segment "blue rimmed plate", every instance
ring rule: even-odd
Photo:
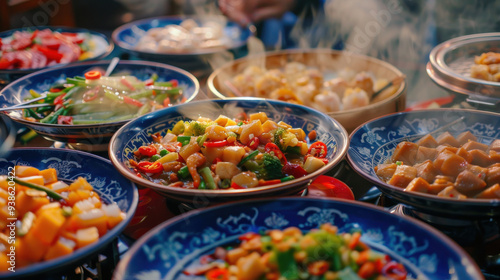
[[[349,232],[353,230],[360,230],[364,233],[362,240],[373,249],[387,254],[404,265],[412,279],[438,279],[442,280],[453,279],[484,279],[478,267],[467,253],[449,238],[435,229],[415,219],[391,214],[384,209],[356,201],[310,198],[289,198],[250,200],[222,205],[188,213],[170,220],[161,224],[139,239],[124,256],[115,271],[113,278],[117,280],[148,279],[152,280],[169,279],[205,279],[201,277],[185,277],[183,270],[197,261],[201,256],[212,252],[218,246],[232,243],[241,235],[249,231],[258,231],[272,229],[282,229],[293,226],[305,231],[315,228],[324,223],[328,222],[337,226],[340,232]]]
[[[201,72],[207,69],[211,69],[209,61],[214,54],[230,51],[237,58],[246,54],[246,45],[248,40],[255,32],[255,26],[249,26],[244,28],[233,22],[229,21],[221,16],[168,16],[162,17],[149,18],[128,23],[119,27],[113,31],[112,38],[115,44],[125,51],[142,59],[156,61],[165,62],[187,70],[191,72]],[[219,22],[226,22],[223,31],[225,36],[230,42],[222,47],[214,48],[182,50],[169,52],[158,52],[137,50],[136,45],[148,30],[159,27],[164,27],[170,24],[179,24],[186,19],[194,19],[198,24],[207,19],[213,19]]]
[[[409,192],[397,187],[387,184],[377,177],[374,167],[385,162],[392,154],[397,144],[403,141],[415,141],[431,132],[435,136],[447,131],[456,136],[465,131],[469,131],[477,137],[479,142],[490,144],[492,140],[500,138],[500,114],[464,109],[440,109],[420,110],[391,114],[370,121],[358,127],[350,136],[350,145],[347,155],[348,162],[358,174],[373,183],[384,193],[402,203],[422,212],[459,219],[495,216],[500,216],[500,199],[464,199],[458,200],[450,198],[439,197],[434,195],[416,192]]]
[[[0,157],[4,157],[5,156],[9,153],[15,142],[16,136],[16,128],[11,121],[7,116],[0,115]]]
[[[7,157],[0,158],[0,174],[7,175],[11,167],[18,165],[32,166],[40,169],[53,168],[57,170],[58,178],[64,180],[73,180],[84,176],[105,203],[117,203],[121,210],[126,213],[126,218],[102,237],[97,242],[80,249],[69,255],[48,261],[42,262],[21,268],[17,268],[15,273],[10,272],[0,273],[0,278],[16,279],[20,278],[43,279],[82,263],[89,259],[115,239],[122,232],[133,216],[138,202],[138,190],[134,184],[121,176],[113,167],[109,160],[89,153],[64,149],[46,148],[14,148]]]
[[[348,147],[348,136],[346,131],[337,121],[318,111],[307,107],[278,101],[252,98],[237,98],[221,100],[205,100],[193,102],[167,108],[139,118],[124,125],[111,139],[109,150],[110,159],[118,170],[126,177],[140,185],[151,188],[168,197],[191,204],[198,208],[216,202],[257,197],[280,196],[298,193],[317,177],[325,173],[336,165],[343,159]],[[302,128],[306,134],[315,129],[318,135],[317,140],[324,142],[328,148],[328,153],[326,157],[329,161],[324,167],[306,176],[278,184],[247,189],[215,190],[208,190],[190,189],[163,185],[138,177],[129,164],[129,159],[134,159],[134,153],[139,147],[152,143],[151,135],[159,132],[163,134],[179,120],[189,120],[196,119],[200,116],[215,119],[221,114],[233,118],[242,110],[247,113],[265,112],[269,118],[277,122],[282,121],[294,127]]]

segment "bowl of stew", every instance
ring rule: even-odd
[[[500,118],[498,114],[473,110],[459,109],[428,109],[392,114],[372,120],[358,127],[350,136],[350,146],[347,157],[349,163],[357,173],[374,184],[385,194],[409,207],[428,213],[460,219],[465,218],[496,216],[500,215],[500,204],[498,175],[499,151],[499,134]]]
[[[282,198],[255,199],[215,206],[199,211],[193,211],[165,222],[155,228],[139,239],[123,257],[114,274],[114,279],[233,279],[313,279],[317,278],[348,279],[373,279],[380,276],[385,279],[485,279],[478,267],[465,251],[441,232],[413,218],[394,215],[379,207],[360,202],[333,199],[286,197]]]
[[[111,137],[117,129],[130,120],[142,115],[167,107],[191,101],[195,98],[199,90],[199,83],[194,76],[183,70],[166,64],[144,61],[120,61],[109,77],[105,77],[105,71],[110,62],[106,61],[83,63],[39,71],[23,77],[10,84],[0,92],[0,107],[10,107],[39,98],[43,98],[28,105],[37,107],[18,110],[3,111],[14,121],[30,127],[40,135],[52,141],[63,142],[75,149],[95,151],[106,151]]]
[[[341,161],[348,147],[346,131],[340,124],[326,115],[309,108],[277,101],[246,98],[248,99],[206,100],[192,102],[168,108],[137,119],[123,126],[112,138],[109,149],[109,155],[116,168],[126,177],[142,186],[148,187],[174,200],[184,202],[199,208],[214,203],[256,197],[298,194],[315,178],[331,169]]]

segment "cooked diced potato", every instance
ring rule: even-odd
[[[447,187],[443,190],[437,194],[437,196],[442,197],[446,197],[456,199],[466,199],[467,197],[456,190],[455,187],[451,186],[450,186],[448,187]]]
[[[323,167],[325,164],[322,160],[311,156],[307,158],[303,166],[304,170],[309,173],[311,173]]]
[[[218,162],[216,165],[215,173],[221,178],[219,179],[230,179],[234,176],[241,172],[241,171],[234,163],[228,162]]]
[[[193,154],[200,151],[201,149],[197,142],[192,142],[180,148],[179,155],[185,160],[187,160],[188,157]]]
[[[471,164],[476,165],[478,165],[482,167],[487,167],[492,164],[491,158],[488,156],[490,155],[485,152],[480,150],[475,149],[468,152],[472,155],[472,160]]]
[[[437,156],[438,155],[438,151],[434,148],[430,148],[423,146],[419,146],[417,150],[416,158],[415,163],[419,163],[429,160],[433,161]]]
[[[376,166],[375,169],[377,176],[385,182],[389,181],[390,179],[394,174],[396,170],[397,166],[395,163],[392,163],[388,164],[381,164]]]
[[[429,189],[429,183],[425,180],[423,178],[417,177],[411,181],[405,189],[407,191],[414,191],[423,193],[427,193]]]
[[[201,150],[206,159],[207,162],[211,163],[217,158],[222,159],[223,157],[223,152],[225,148],[226,147],[207,147],[203,146],[202,148],[201,146]]]
[[[435,167],[432,161],[428,160],[414,166],[417,170],[417,176],[420,177],[429,183],[433,182],[435,177],[439,174],[439,172]]]
[[[417,174],[417,171],[415,167],[404,165],[398,165],[394,174],[391,178],[388,183],[394,186],[404,188],[415,178]]]
[[[426,147],[431,148],[436,148],[438,145],[437,141],[435,139],[432,135],[428,134],[427,135],[423,137],[418,141],[416,143],[417,145]]]
[[[226,257],[227,262],[232,265],[232,264],[236,264],[237,260],[248,255],[249,253],[248,251],[243,249],[244,248],[235,248],[228,251]]]
[[[460,144],[452,134],[448,132],[444,132],[438,136],[436,140],[440,145],[447,144],[454,147],[459,147],[460,145]]]
[[[261,279],[259,278],[266,272],[266,268],[262,262],[261,262],[259,253],[255,252],[245,257],[241,258],[237,261],[238,273],[238,279],[253,280]]]
[[[244,148],[239,146],[228,146],[224,148],[222,156],[222,161],[226,162],[230,162],[236,165],[238,164],[245,155],[246,152]]]
[[[405,141],[400,143],[399,143],[394,151],[392,158],[392,162],[394,162],[401,161],[403,164],[408,165],[413,165],[415,162],[418,149],[418,145],[412,142],[409,142]]]
[[[489,146],[485,144],[474,141],[468,141],[467,143],[462,146],[462,147],[468,151],[476,149],[478,150],[485,151],[485,152],[488,150]]]
[[[223,127],[218,125],[212,125],[208,127],[207,127],[205,131],[206,134],[208,139],[216,141],[218,141],[224,140],[228,137],[226,128]]]
[[[266,120],[262,125],[262,129],[264,133],[266,133],[274,130],[278,128],[278,126],[275,121],[270,120]]]
[[[469,141],[477,141],[477,137],[473,135],[470,131],[467,131],[462,133],[456,137],[457,141],[461,144],[459,145],[463,145]]]
[[[456,177],[459,173],[465,169],[468,163],[465,159],[448,150],[445,150],[439,154],[437,158],[434,162],[435,167],[444,175]]]
[[[268,120],[268,116],[264,112],[260,112],[258,113],[250,114],[249,117],[250,121],[258,120],[262,123],[266,122]]]
[[[483,190],[486,185],[486,182],[470,171],[466,170],[463,170],[457,177],[455,185],[455,188],[461,193],[468,196],[473,196],[477,194]]]
[[[253,137],[258,137],[263,133],[262,126],[260,119],[244,125],[242,125],[242,130],[240,136],[240,142],[246,145]]]
[[[232,177],[232,183],[235,183],[240,186],[246,188],[252,188],[258,186],[258,180],[254,172],[242,172]]]

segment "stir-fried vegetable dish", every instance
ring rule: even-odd
[[[15,251],[16,267],[24,267],[38,262],[50,260],[71,254],[75,251],[90,244],[97,242],[108,231],[124,220],[126,214],[122,212],[116,203],[106,204],[93,189],[86,179],[80,177],[72,182],[68,182],[58,179],[56,170],[52,168],[41,170],[28,166],[15,166],[14,172],[0,176],[0,271],[7,271],[10,251]],[[9,201],[15,194],[15,208]],[[8,238],[15,232],[15,239]],[[16,240],[13,244],[10,240]]]
[[[90,35],[85,33],[59,32],[53,31],[49,29],[26,31],[15,31],[10,37],[4,38],[0,38],[0,69],[27,69],[40,68],[59,64],[68,63],[93,57],[94,42],[92,42]]]
[[[281,121],[277,123],[272,120],[262,111],[235,119],[231,119],[222,115],[215,120],[200,117],[197,121],[179,121],[163,136],[158,133],[152,135],[153,141],[150,145],[142,146],[134,152],[135,158],[130,160],[131,165],[139,176],[160,184],[195,189],[243,189],[276,184],[305,176],[325,166],[328,162],[326,157],[328,152],[327,146],[319,140],[308,147],[305,131],[299,128],[293,128],[289,125]],[[317,134],[313,130],[308,139],[313,141]]]
[[[336,226],[327,223],[306,233],[295,227],[290,227],[283,230],[274,229],[262,234],[250,232],[239,237],[239,243],[232,246],[218,247],[213,254],[202,256],[196,266],[189,267],[183,273],[187,275],[203,275],[209,280],[216,280],[243,279],[248,280],[267,279],[271,280],[284,279],[315,279],[336,280],[383,279],[399,280],[406,279],[407,271],[403,265],[393,260],[387,255],[372,250],[359,238],[363,235],[359,232],[347,233],[339,233]]]
[[[500,139],[496,139],[488,145],[477,141],[477,137],[468,130],[455,137],[448,132],[443,133],[436,138],[429,134],[423,137],[415,143],[406,141],[399,143],[388,163],[381,164],[375,167],[376,175],[389,184],[412,191],[436,195],[442,197],[458,199],[472,198],[487,199],[500,198]]]
[[[98,71],[90,71],[85,73],[84,77],[77,76],[73,78],[68,78],[64,81],[53,85],[43,99],[33,104],[46,104],[46,106],[23,109],[23,118],[30,121],[51,124],[94,124],[123,121],[163,108],[185,102],[182,90],[179,86],[177,79],[166,82],[158,82],[156,74],[144,82],[133,76],[117,76],[105,77]],[[32,90],[30,90],[31,98],[36,98],[42,95]]]

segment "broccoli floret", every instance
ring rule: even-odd
[[[192,121],[188,123],[184,131],[184,135],[187,136],[199,136],[204,134],[207,127],[208,127],[214,123],[212,122],[204,122]]]
[[[268,153],[264,153],[262,158],[258,160],[251,160],[247,161],[244,165],[248,170],[254,172],[259,179],[269,180],[274,179],[278,179],[283,177],[282,170],[283,166],[279,158],[275,156]]]
[[[286,130],[285,129],[280,127],[281,128],[276,129],[273,136],[274,136],[273,142],[283,151],[283,138],[286,132]]]

